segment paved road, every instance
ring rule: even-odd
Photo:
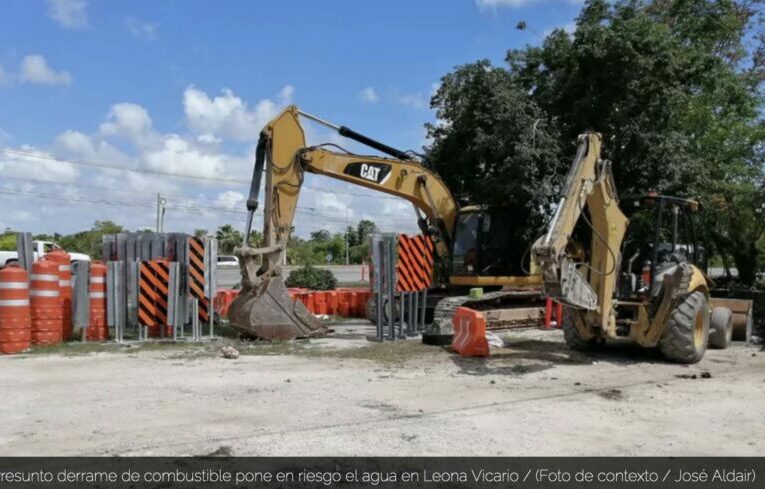
[[[362,281],[362,265],[334,266],[319,266],[319,268],[331,270],[337,279],[339,283],[345,283],[358,282]],[[232,287],[240,281],[239,268],[232,268],[220,269],[219,267],[217,285],[221,288],[228,288]],[[285,277],[292,270],[299,267],[291,267],[285,267]],[[364,280],[368,280],[368,272],[364,271]]]

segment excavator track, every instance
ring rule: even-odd
[[[518,289],[516,290],[502,290],[483,294],[481,298],[473,298],[469,296],[456,296],[444,298],[438,302],[435,308],[433,323],[439,325],[442,332],[452,330],[451,320],[458,307],[469,307],[483,312],[486,318],[486,330],[493,330],[540,326],[544,312],[544,306],[543,297],[540,290],[534,289]]]

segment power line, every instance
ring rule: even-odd
[[[2,148],[2,152],[19,155],[78,165],[110,169],[137,173],[150,174],[207,181],[215,181],[225,183],[247,184],[250,181],[215,177],[206,177],[195,175],[161,171],[159,170],[131,168],[98,162],[65,159],[51,154],[31,152],[9,148]]]
[[[251,180],[225,178],[221,177],[210,177],[186,174],[141,168],[132,168],[100,162],[77,160],[62,157],[48,153],[36,152],[20,150],[12,148],[4,147],[0,150],[6,153],[77,165],[115,170],[141,174],[149,174],[179,178],[193,179],[195,180],[230,184],[245,185],[249,185]],[[342,190],[328,190],[315,187],[303,187],[304,190],[310,190],[332,194],[340,194],[364,197],[371,197],[367,194]],[[391,200],[399,200],[399,197],[384,195],[375,196],[375,198]]]
[[[0,194],[6,195],[31,197],[58,201],[117,206],[122,206],[148,208],[152,209],[156,206],[154,202],[144,202],[104,199],[88,199],[76,197],[2,189]],[[179,203],[165,207],[169,210],[175,210],[188,213],[200,213],[205,210],[242,216],[246,215],[248,211],[232,209],[218,206],[208,206],[192,204]],[[298,206],[295,214],[307,214],[321,218],[327,221],[345,223],[345,219],[325,214],[322,214],[320,210],[310,207],[304,207]],[[395,220],[391,221],[383,220],[379,222],[391,222],[395,223],[400,222]]]

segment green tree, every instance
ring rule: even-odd
[[[616,0],[587,0],[580,14],[574,34],[554,30],[541,44],[507,52],[507,68],[493,67],[486,61],[460,67],[442,79],[442,87],[431,101],[442,124],[428,126],[433,142],[428,157],[458,195],[482,203],[506,202],[517,216],[515,230],[531,240],[537,236],[533,230],[549,215],[551,196],[572,158],[576,136],[588,128],[604,133],[604,155],[613,161],[616,183],[622,195],[652,191],[701,198],[708,210],[702,229],[708,246],[733,257],[745,283],[753,283],[763,229],[750,216],[759,204],[765,149],[762,83],[765,78],[761,0]]]
[[[16,251],[16,237],[15,232],[7,230],[4,233],[0,234],[0,251]]]
[[[219,227],[215,235],[218,242],[218,249],[220,254],[232,254],[236,248],[242,245],[243,241],[243,237],[242,233],[229,224],[226,224]]]
[[[372,221],[363,219],[358,222],[357,227],[357,241],[353,244],[356,245],[365,244],[370,235],[378,232],[377,225]]]
[[[310,240],[318,242],[325,242],[331,240],[331,234],[328,230],[320,230],[314,231],[310,233]]]
[[[100,257],[103,240],[103,236],[109,234],[116,234],[124,231],[123,227],[111,221],[96,221],[91,229],[86,231],[82,231],[72,234],[61,236],[56,240],[61,247],[68,251],[78,252],[87,254],[93,257]]]

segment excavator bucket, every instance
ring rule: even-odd
[[[330,331],[299,301],[293,301],[280,276],[273,276],[260,287],[242,291],[238,297],[232,302],[229,312],[229,319],[232,326],[240,332],[249,336],[272,340],[285,340],[318,336],[326,334]]]

